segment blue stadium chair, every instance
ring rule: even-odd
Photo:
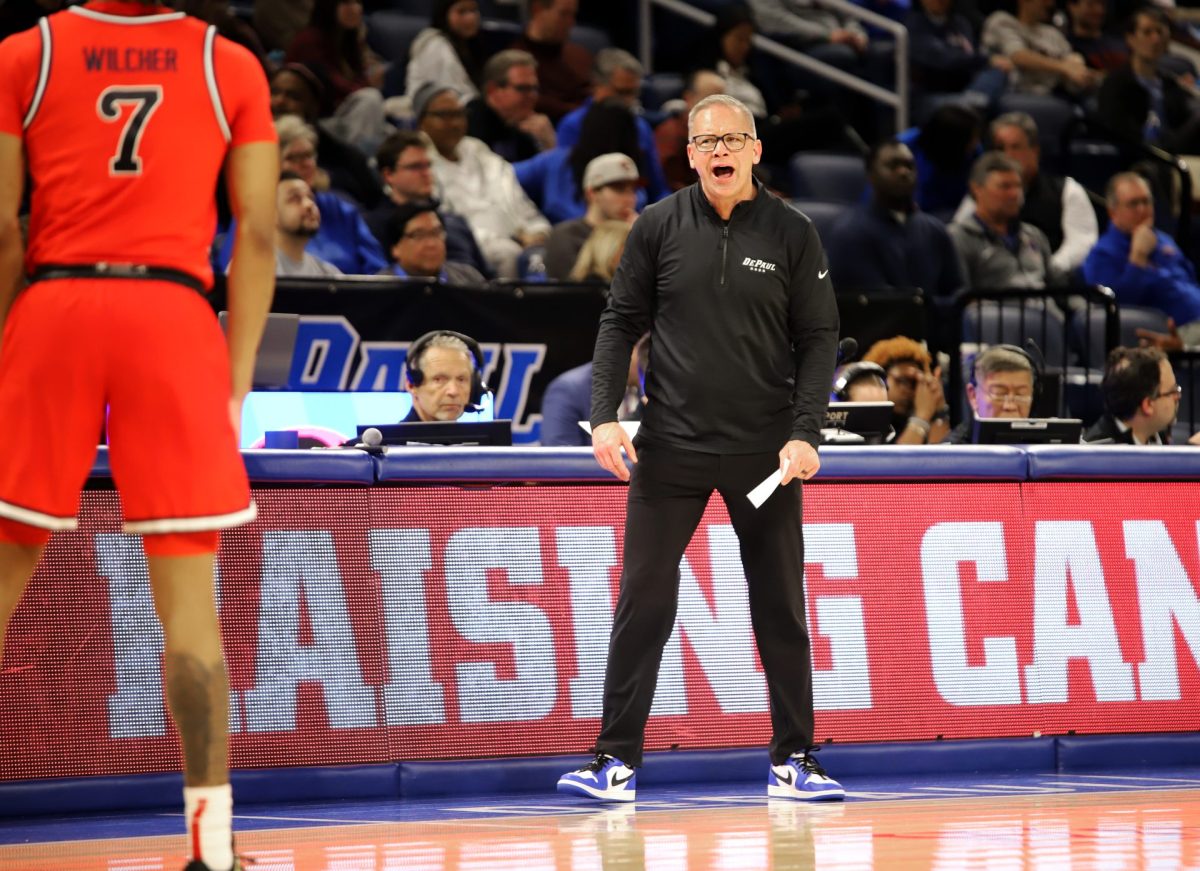
[[[840,153],[798,152],[790,159],[789,166],[792,184],[792,196],[797,199],[818,200],[835,203],[854,204],[860,202],[867,184],[866,173],[862,158],[856,155]]]
[[[429,26],[429,17],[388,10],[380,10],[369,15],[367,19],[367,38],[370,48],[385,60],[404,68],[407,64],[409,47],[412,41],[421,30]]]
[[[822,239],[828,238],[833,225],[846,208],[845,203],[803,199],[792,199],[791,205],[811,219]]]
[[[655,111],[660,109],[667,101],[681,96],[684,88],[684,77],[677,73],[655,73],[645,77],[642,87],[641,102],[646,111]]]
[[[542,282],[547,280],[544,260],[546,251],[545,245],[535,245],[524,249],[519,255],[517,261],[517,273],[519,278],[526,281]]]
[[[992,344],[1005,343],[1023,347],[1027,339],[1032,339],[1041,351],[1046,369],[1062,371],[1067,360],[1066,325],[1063,315],[1057,307],[1038,300],[1025,300],[1024,311],[1017,300],[1011,303],[986,300],[981,303],[968,305],[963,312],[962,337],[965,345]]]
[[[1056,97],[1026,94],[1007,93],[1001,97],[998,105],[999,113],[1012,112],[1024,112],[1030,115],[1037,124],[1042,161],[1055,168],[1059,166],[1062,148],[1063,131],[1075,116],[1077,110],[1071,103]]]
[[[1142,328],[1161,333],[1168,333],[1167,315],[1159,309],[1143,306],[1119,306],[1120,344],[1129,347],[1138,345],[1137,329]]]
[[[608,35],[604,30],[587,25],[577,25],[570,30],[569,40],[581,45],[594,55],[603,49],[611,47],[611,41]]]

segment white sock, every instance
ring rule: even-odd
[[[234,859],[232,848],[232,793],[230,784],[212,787],[185,787],[184,793],[189,859],[197,859],[203,862],[213,871],[228,871],[233,868]]]

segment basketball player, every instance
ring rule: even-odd
[[[219,530],[249,521],[256,514],[237,446],[241,404],[250,387],[254,358],[273,291],[275,186],[279,174],[267,85],[261,68],[248,51],[215,35],[214,28],[154,3],[102,0],[56,13],[0,44],[0,413],[7,433],[0,464],[0,634],[14,610],[52,530],[74,529],[79,489],[89,473],[107,408],[112,474],[121,492],[126,532],[143,533],[151,583],[165,638],[164,669],[167,695],[183,748],[190,871],[226,871],[239,867],[232,852],[231,801],[227,763],[228,684],[215,609],[213,568]],[[227,345],[205,294],[213,282],[207,255],[216,220],[214,193],[223,168],[239,230],[228,278],[230,315]],[[18,215],[26,169],[32,180],[29,238],[23,261]],[[53,458],[45,438],[48,421],[54,421]]]

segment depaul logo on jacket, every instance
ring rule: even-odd
[[[411,341],[362,341],[358,333],[346,318],[342,316],[305,315],[301,318],[287,389],[306,391],[402,391],[405,361]],[[480,341],[485,363],[483,376],[495,394],[494,414],[495,419],[512,419],[514,442],[526,442],[537,438],[541,415],[524,420],[532,377],[541,370],[546,354],[545,343],[492,343]]]
[[[778,266],[774,263],[754,258],[746,257],[743,261],[742,265],[755,272],[762,273],[774,272]]]

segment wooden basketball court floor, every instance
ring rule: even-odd
[[[841,871],[932,869],[943,871],[1200,869],[1200,770],[1146,772],[1128,769],[1110,773],[891,779],[852,783],[845,803],[817,804],[767,799],[759,783],[641,789],[635,806],[582,803],[552,794],[518,794],[487,798],[254,805],[236,809],[238,851],[252,861],[254,871],[341,871],[511,869],[518,871],[686,871],[700,869],[830,869]],[[178,871],[185,863],[181,813],[138,812],[134,813],[0,821],[0,869],[7,871]]]

